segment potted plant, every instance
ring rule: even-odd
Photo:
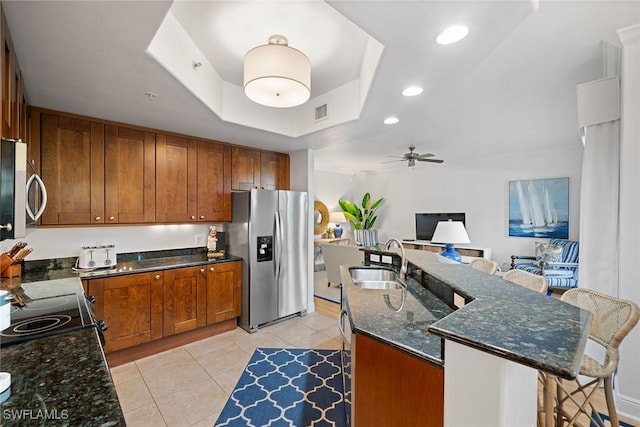
[[[353,226],[354,230],[354,237],[356,244],[364,246],[373,246],[378,244],[377,231],[373,228],[377,218],[376,212],[385,198],[381,198],[372,203],[370,193],[366,192],[364,195],[360,206],[347,200],[343,199],[339,200],[339,204],[345,216]]]

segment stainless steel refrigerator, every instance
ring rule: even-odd
[[[308,195],[304,192],[261,190],[254,190],[232,194],[232,223],[227,227],[229,234],[229,253],[244,258],[243,265],[242,313],[239,321],[241,327],[250,332],[256,332],[259,327],[279,319],[299,313],[304,314],[307,309],[308,271]]]

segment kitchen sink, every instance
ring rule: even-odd
[[[400,280],[397,273],[393,270],[381,268],[371,268],[353,267],[349,269],[354,285],[362,289],[381,289],[385,290],[392,289],[404,289],[407,287]]]

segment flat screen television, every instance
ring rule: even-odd
[[[465,213],[415,213],[416,229],[416,239],[419,240],[429,241],[432,239],[436,226],[439,221],[446,221],[448,220],[465,222]]]

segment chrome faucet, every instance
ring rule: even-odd
[[[400,248],[401,256],[400,280],[405,280],[405,277],[407,269],[407,264],[404,247],[402,243],[399,239],[395,238],[390,238],[384,245],[385,250],[388,250],[390,248],[392,243],[396,243],[396,245]]]

